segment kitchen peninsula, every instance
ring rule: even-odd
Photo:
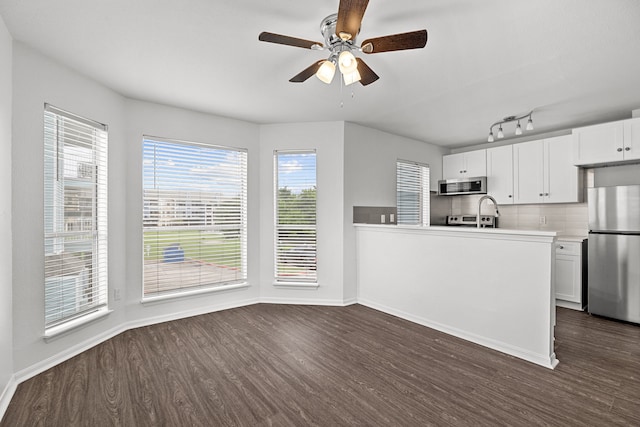
[[[558,363],[554,351],[555,300],[554,283],[554,243],[557,233],[520,230],[376,225],[356,224],[357,250],[358,300],[362,304],[549,368],[554,368]]]

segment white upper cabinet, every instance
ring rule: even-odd
[[[573,160],[575,165],[585,165],[620,162],[640,159],[640,117],[631,119],[579,128],[573,130]]]
[[[467,152],[448,155],[443,156],[443,179],[451,179],[471,177],[486,176],[487,172],[486,165],[486,150],[479,150]]]
[[[486,149],[487,165],[487,186],[488,194],[494,197],[499,205],[514,204],[513,191],[513,145],[507,145],[499,147]]]
[[[513,144],[514,193],[514,203],[519,204],[535,204],[544,202],[544,171],[545,167],[544,162],[544,144],[542,140]]]
[[[573,165],[573,147],[571,135],[565,135],[544,140],[546,169],[545,174],[547,180],[544,193],[546,203],[553,203],[581,202],[582,198],[581,171],[577,167]]]
[[[580,171],[572,162],[572,135],[568,135],[517,144],[513,145],[514,193],[514,203],[519,204],[552,203],[568,203],[581,201]]]

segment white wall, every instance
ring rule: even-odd
[[[398,159],[414,161],[429,164],[430,170],[431,189],[435,191],[437,187],[437,181],[442,177],[442,156],[449,153],[448,149],[419,141],[360,126],[352,123],[345,123],[344,161],[345,167],[344,192],[344,264],[344,298],[348,300],[357,297],[356,278],[355,231],[353,225],[353,206],[396,206],[396,163]]]
[[[12,104],[12,40],[0,16],[0,399],[10,382],[13,374],[12,311],[12,274],[11,211],[11,138]],[[0,415],[3,411],[0,407]]]
[[[109,172],[109,285],[124,283],[126,262],[125,213],[124,208],[126,191],[125,168],[117,166],[126,163],[124,144],[124,99],[114,92],[58,64],[17,41],[13,46],[14,76],[13,130],[12,155],[13,177],[12,209],[13,217],[13,321],[14,363],[16,372],[55,356],[124,322],[125,316],[120,304],[110,301],[110,305],[115,311],[107,317],[48,343],[42,339],[44,332],[44,319],[43,180],[43,109],[46,102],[74,113],[109,125],[109,161],[112,168]]]
[[[147,323],[149,319],[164,319],[182,317],[190,314],[214,311],[218,309],[256,302],[259,296],[259,224],[260,212],[259,181],[259,126],[254,124],[146,102],[127,100],[126,105],[127,122],[125,159],[122,164],[122,173],[127,182],[126,216],[127,244],[127,265],[125,303],[127,307],[127,320],[133,324]],[[142,261],[142,155],[142,135],[161,137],[248,149],[248,280],[250,287],[141,305]],[[112,172],[119,166],[110,164]]]
[[[299,303],[332,304],[340,305],[344,303],[343,292],[343,190],[344,122],[325,122],[317,123],[277,124],[260,126],[260,178],[261,216],[260,220],[261,260],[260,266],[261,278],[261,299],[265,301]],[[288,149],[316,149],[317,173],[317,272],[319,285],[317,289],[283,288],[273,286],[274,278],[274,252],[273,151]]]
[[[14,82],[12,161],[13,171],[12,201],[13,225],[13,344],[14,372],[19,381],[101,340],[130,327],[207,312],[258,301],[259,291],[259,198],[258,125],[155,104],[128,100],[111,90],[57,63],[20,43],[13,46]],[[249,287],[236,290],[188,297],[160,303],[141,305],[142,268],[141,227],[142,194],[141,173],[141,142],[142,134],[247,148],[249,153],[249,225]],[[114,311],[106,317],[47,342],[42,339],[44,329],[43,178],[43,108],[45,102],[85,117],[107,124],[109,128],[109,307]],[[114,289],[119,289],[122,299],[114,300]]]

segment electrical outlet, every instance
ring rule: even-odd
[[[381,224],[384,224],[386,221],[386,216],[383,214],[381,214]]]
[[[390,222],[393,223],[395,222],[395,216],[392,212],[390,215]]]
[[[539,220],[539,224],[542,225],[543,225],[547,224],[546,217],[547,216],[540,216]]]
[[[113,293],[114,300],[120,300],[121,298],[121,293],[119,288],[114,288]]]

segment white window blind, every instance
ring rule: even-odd
[[[181,293],[245,282],[247,277],[247,154],[246,150],[180,141],[146,137],[143,140],[143,237],[144,265],[143,296],[148,298]]]
[[[44,119],[44,216],[45,288],[45,329],[49,329],[106,307],[108,298],[107,259],[107,126],[74,115],[45,104]]]
[[[429,166],[425,164],[401,160],[397,160],[397,224],[410,224],[428,226],[430,223],[429,184]]]
[[[277,282],[317,282],[316,263],[316,155],[315,151],[275,151],[274,156],[274,169],[275,193],[274,197],[275,219],[275,278]]]

